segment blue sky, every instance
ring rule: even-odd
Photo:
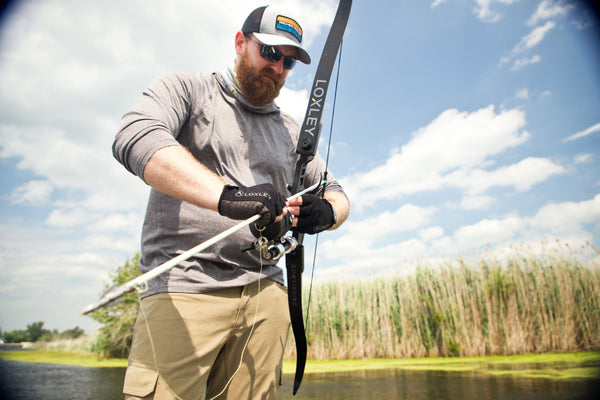
[[[449,260],[487,250],[499,255],[524,248],[550,251],[556,240],[576,247],[588,241],[600,248],[600,22],[580,2],[549,0],[449,0],[355,1],[344,42],[332,138],[330,168],[348,191],[353,208],[350,218],[339,231],[321,234],[314,281],[410,273],[418,262]],[[248,13],[262,2],[236,0],[223,7],[223,1],[113,1],[91,2],[26,0],[4,13],[0,24],[0,329],[21,329],[33,321],[45,321],[47,328],[64,330],[78,325],[90,332],[97,326],[90,318],[78,315],[83,307],[96,300],[110,271],[137,252],[148,188],[113,160],[110,148],[121,117],[154,77],[170,70],[217,72],[233,59],[233,38]],[[277,103],[300,121],[306,108],[309,87],[337,2],[293,0],[272,3],[297,11],[314,65],[297,65]],[[326,151],[333,97],[331,88],[323,124],[321,155]]]

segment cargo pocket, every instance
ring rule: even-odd
[[[124,382],[123,393],[129,395],[140,397],[145,397],[154,392],[158,377],[158,372],[154,370],[142,367],[129,365],[126,371]]]

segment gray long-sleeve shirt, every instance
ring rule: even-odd
[[[282,194],[288,194],[286,186],[292,182],[297,155],[295,151],[300,127],[288,114],[282,113],[274,103],[263,108],[254,108],[234,89],[229,80],[218,74],[203,75],[199,74],[173,73],[161,77],[152,83],[130,112],[124,115],[121,127],[113,145],[113,155],[131,172],[142,178],[145,164],[155,152],[164,147],[179,144],[183,145],[202,163],[225,180],[228,185],[249,186],[262,183],[272,183]],[[226,287],[244,286],[265,277],[283,284],[282,270],[271,261],[261,261],[256,250],[241,252],[242,248],[257,240],[246,227],[172,269],[151,282],[145,296],[161,292],[201,293]],[[142,272],[146,272],[238,223],[215,212],[181,201],[152,189],[148,203],[142,234],[142,256],[139,265]],[[307,167],[306,186],[316,183],[325,171],[325,163],[318,155]],[[330,173],[326,190],[343,191]]]

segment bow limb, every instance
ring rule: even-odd
[[[291,187],[291,192],[296,193],[304,189],[304,181],[307,164],[313,159],[316,153],[321,127],[321,120],[327,91],[331,75],[349,17],[352,4],[352,0],[340,0],[336,14],[329,33],[316,71],[304,120],[301,129],[296,152],[299,156],[294,173],[294,181]],[[304,268],[303,239],[304,234],[293,232],[298,244],[295,250],[286,255],[286,264],[288,284],[288,300],[292,330],[295,338],[297,358],[293,394],[297,393],[303,377],[307,353],[307,345],[305,329],[302,314],[302,273]]]

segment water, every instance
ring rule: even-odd
[[[600,380],[582,380],[560,381],[487,376],[469,372],[451,372],[385,370],[345,373],[309,374],[305,376],[299,393],[292,397],[293,375],[285,375],[279,399],[292,399],[345,400],[349,399],[366,400],[400,399],[409,400],[549,400],[600,400]],[[122,399],[121,391],[125,368],[89,368],[59,365],[17,362],[0,360],[0,400],[105,400]]]
[[[559,400],[567,399],[580,400],[600,400],[600,391],[593,389],[600,388],[600,380],[556,381],[541,379],[518,379],[506,377],[498,377],[468,372],[416,371],[394,369],[378,371],[363,371],[348,373],[334,373],[306,375],[299,392],[296,396],[292,396],[291,391],[293,380],[291,375],[285,377],[281,399],[315,399],[324,400],[371,399],[384,400],[391,399],[418,400]]]
[[[89,368],[74,366],[7,361],[0,360],[0,400],[7,400],[103,400],[122,399],[122,385],[125,372],[125,368]]]

